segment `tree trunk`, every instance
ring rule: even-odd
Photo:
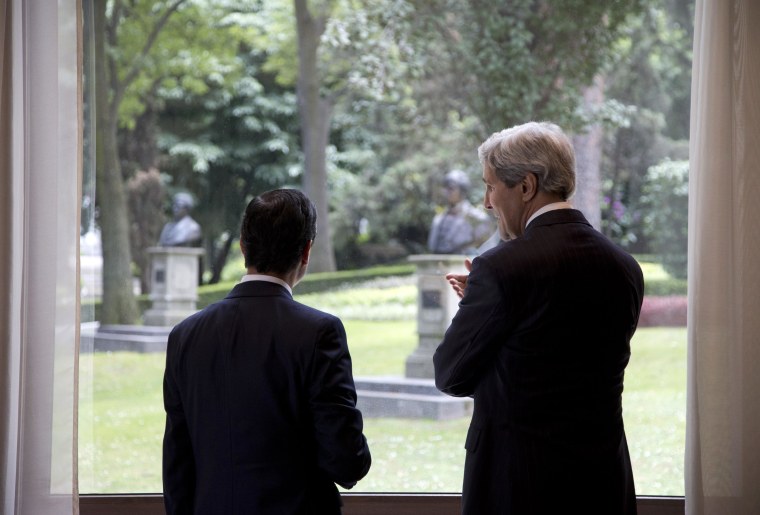
[[[299,70],[297,84],[297,92],[299,111],[301,119],[301,134],[304,157],[303,189],[316,206],[318,218],[318,235],[314,243],[311,256],[310,269],[317,272],[332,271],[336,269],[329,219],[329,199],[327,183],[326,152],[329,136],[332,105],[329,100],[320,95],[320,78],[317,63],[317,51],[326,22],[325,18],[315,18],[309,10],[306,0],[295,0],[296,23],[298,43]]]
[[[234,232],[231,231],[227,233],[221,249],[216,254],[213,258],[213,261],[211,267],[212,275],[207,284],[217,284],[221,279],[222,272],[227,261],[234,237]],[[209,255],[213,255],[212,253],[207,250]]]
[[[134,324],[138,319],[138,311],[132,288],[131,260],[129,242],[129,227],[124,189],[119,163],[116,137],[117,123],[117,111],[109,105],[105,45],[105,2],[95,2],[95,12],[94,27],[95,35],[96,111],[98,134],[96,138],[96,194],[98,202],[103,254],[103,296],[100,324]]]
[[[576,192],[572,202],[575,208],[580,210],[596,230],[601,230],[601,209],[600,205],[601,183],[601,164],[603,137],[603,129],[599,123],[594,123],[587,127],[586,132],[572,137],[576,155]],[[592,84],[583,91],[583,110],[592,113],[598,110],[604,100],[604,79],[598,75]]]

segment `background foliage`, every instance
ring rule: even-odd
[[[647,208],[645,218],[645,234],[649,237],[652,250],[656,253],[665,270],[676,279],[685,279],[687,274],[688,177],[689,167],[688,161],[666,161],[649,168],[642,194],[642,202]]]
[[[337,0],[308,4],[327,19],[317,57],[323,94],[333,105],[327,153],[329,220],[339,270],[398,260],[408,254],[424,252],[427,233],[438,202],[436,191],[441,176],[454,167],[466,170],[477,185],[481,176],[474,150],[487,134],[528,119],[550,119],[580,134],[591,124],[603,123],[605,137],[597,151],[602,155],[602,230],[617,242],[635,252],[651,252],[646,212],[659,206],[645,203],[643,193],[648,169],[666,159],[684,159],[687,149],[692,7],[687,0],[618,0],[610,2],[543,0],[495,1]],[[205,282],[217,282],[236,239],[241,209],[252,195],[274,187],[301,185],[304,166],[296,92],[297,34],[292,1],[179,0],[160,2],[110,1],[106,12],[107,54],[115,82],[106,83],[116,117],[121,181],[144,184],[139,175],[156,169],[162,184],[150,191],[152,206],[132,199],[127,206],[131,235],[132,271],[145,273],[144,249],[152,244],[159,220],[168,218],[171,194],[187,190],[199,201],[193,215],[204,227]],[[602,86],[603,103],[594,110],[581,109],[581,96],[595,77]],[[175,7],[148,47],[156,18]],[[99,205],[112,205],[104,189],[97,200]],[[471,201],[480,203],[480,191],[473,187]],[[104,246],[117,245],[104,233]],[[161,196],[162,216],[154,212]]]

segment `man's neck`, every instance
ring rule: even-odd
[[[559,201],[544,205],[533,213],[528,219],[525,226],[527,228],[528,225],[539,216],[547,212],[560,209],[572,209],[572,205],[565,201]]]
[[[304,275],[300,273],[300,266],[295,268],[284,274],[277,274],[269,272],[265,273],[258,272],[255,267],[247,267],[247,275],[252,275],[267,276],[272,277],[284,282],[289,285],[292,290]]]
[[[548,207],[564,201],[562,198],[556,195],[541,191],[539,191],[531,201],[524,213],[524,222],[522,226],[523,232],[530,222],[538,216],[551,208]]]
[[[283,287],[292,295],[292,286],[288,283],[280,278],[273,275],[261,274],[254,274],[248,273],[242,277],[240,283],[252,281],[271,282],[279,285]]]

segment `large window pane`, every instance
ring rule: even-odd
[[[682,495],[685,410],[685,235],[691,4],[650,0],[642,10],[633,3],[612,8],[590,1],[573,12],[562,2],[548,2],[540,17],[525,3],[506,13],[498,12],[503,2],[443,2],[434,10],[424,2],[381,0],[330,11],[317,56],[330,130],[325,166],[330,215],[321,220],[319,239],[331,242],[335,267],[321,258],[295,292],[297,300],[340,316],[346,325],[357,384],[390,384],[420,377],[409,373],[410,356],[419,354],[418,314],[433,299],[418,292],[419,274],[411,257],[432,253],[427,242],[434,216],[445,209],[448,192],[440,187],[445,174],[459,168],[471,184],[465,195],[475,207],[483,202],[476,148],[489,133],[532,118],[556,120],[572,134],[578,155],[579,191],[573,201],[602,232],[635,255],[645,271],[647,295],[626,378],[622,404],[639,495]],[[172,198],[187,192],[195,202],[190,214],[202,227],[200,272],[184,281],[198,283],[196,309],[222,297],[245,272],[236,239],[241,211],[252,195],[280,186],[301,187],[316,165],[304,156],[297,97],[296,23],[291,1],[250,7],[248,2],[142,2],[97,4],[85,1],[85,145],[82,230],[82,347],[80,379],[80,491],[84,493],[160,492],[163,413],[161,384],[165,357],[160,344],[172,322],[157,323],[145,314],[157,306],[155,252],[164,225],[172,220]],[[469,412],[453,417],[412,416],[406,412],[366,413],[366,432],[373,455],[373,468],[355,492],[460,492]]]

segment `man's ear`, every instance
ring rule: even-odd
[[[304,248],[302,255],[301,261],[303,265],[307,265],[309,263],[310,255],[311,250],[313,245],[313,240],[309,240]]]
[[[523,178],[520,183],[523,201],[527,201],[531,200],[538,194],[538,179],[536,175],[532,173],[527,173]]]
[[[240,239],[239,240],[239,247],[242,255],[243,255],[245,261],[246,256],[245,247],[244,247],[242,238]]]

